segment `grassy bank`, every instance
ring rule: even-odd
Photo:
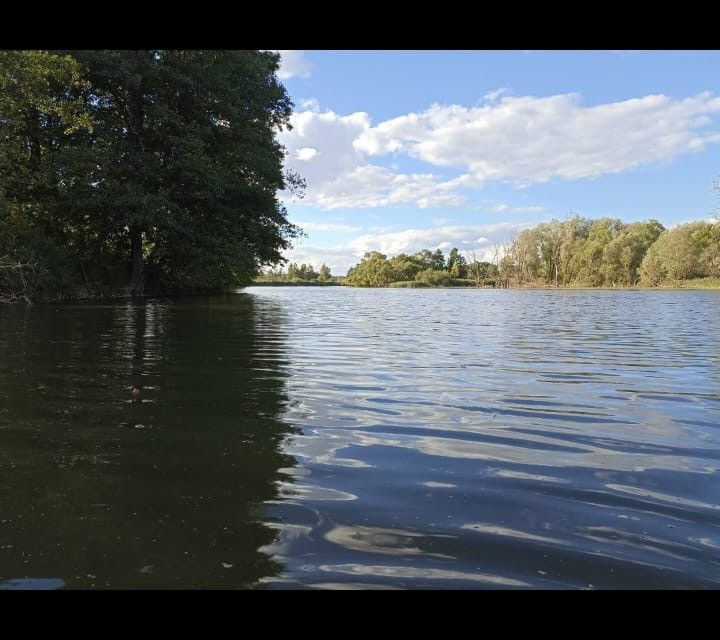
[[[469,287],[475,287],[474,281],[466,279],[450,279],[441,284],[434,284],[426,282],[413,280],[392,282],[388,284],[388,287],[393,288],[446,288]]]
[[[583,284],[573,284],[556,286],[545,283],[525,283],[521,285],[510,285],[506,288],[519,290],[526,289],[551,290],[561,289],[576,290],[662,290],[685,289],[720,289],[720,278],[706,277],[693,279],[670,281],[661,285],[653,286],[632,285],[630,286],[594,286]]]

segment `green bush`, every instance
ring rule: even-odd
[[[27,225],[0,218],[0,301],[35,300],[58,299],[72,295],[73,287],[73,263],[61,249],[41,232]]]
[[[449,273],[446,271],[437,270],[430,268],[418,273],[415,278],[415,281],[425,283],[430,286],[447,286],[452,279]]]

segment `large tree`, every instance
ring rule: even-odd
[[[70,288],[75,265],[62,241],[62,227],[55,218],[56,206],[64,176],[62,160],[64,146],[69,139],[90,128],[90,121],[82,95],[88,86],[76,61],[69,56],[58,56],[40,51],[0,51],[0,301],[36,297],[60,297]]]
[[[67,160],[74,178],[64,183],[62,207],[85,236],[107,251],[128,255],[130,293],[142,294],[147,264],[166,286],[209,287],[243,283],[262,265],[281,261],[281,251],[297,233],[277,198],[277,192],[289,185],[282,169],[284,153],[275,136],[279,129],[288,126],[292,103],[276,75],[280,57],[272,52],[232,51],[143,50],[139,51],[67,51],[83,68],[91,89],[85,93],[94,132],[68,149]]]

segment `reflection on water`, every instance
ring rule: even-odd
[[[720,577],[720,292],[364,290],[337,288],[256,288],[227,296],[149,302],[0,309],[0,589],[124,586],[310,588],[489,588],[718,587]]]
[[[48,581],[22,582],[24,578],[52,577],[69,587],[245,587],[282,570],[279,562],[257,549],[273,540],[274,531],[264,525],[263,502],[277,497],[276,482],[292,480],[278,469],[294,464],[279,448],[290,427],[278,419],[284,405],[283,312],[277,305],[245,295],[130,304],[76,305],[0,309],[0,588],[51,588]],[[135,384],[141,391],[135,398],[130,390]]]
[[[248,290],[257,300],[273,300],[287,311],[288,402],[283,419],[301,430],[284,447],[301,464],[303,490],[269,507],[280,536],[266,549],[285,563],[285,573],[266,582],[274,587],[363,587],[566,588],[716,586],[720,584],[720,292],[697,292],[369,290],[256,288]],[[326,500],[333,491],[353,498]]]

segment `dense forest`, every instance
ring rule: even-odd
[[[94,297],[216,289],[248,283],[263,265],[277,264],[299,230],[289,222],[277,196],[279,189],[303,190],[301,178],[283,170],[284,151],[275,135],[289,125],[292,103],[277,77],[279,54],[262,51],[143,50],[139,51],[0,51],[0,301]]]
[[[391,286],[408,287],[439,286],[573,286],[577,287],[680,286],[691,284],[699,286],[720,286],[720,223],[694,222],[666,229],[656,220],[626,224],[617,219],[605,218],[593,220],[575,216],[565,221],[553,220],[515,234],[506,246],[493,248],[491,262],[477,260],[472,252],[466,258],[454,247],[446,260],[442,251],[425,250],[413,255],[401,254],[389,259],[380,252],[367,252],[360,263],[350,269],[343,283],[352,286],[379,287]]]

